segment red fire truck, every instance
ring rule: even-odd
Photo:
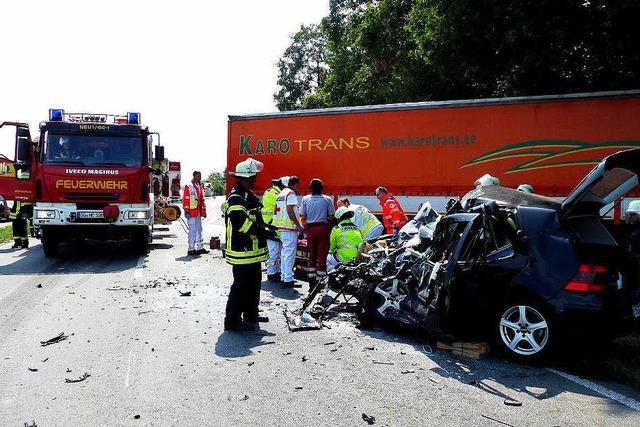
[[[10,200],[18,200],[34,203],[33,224],[39,231],[45,256],[56,256],[59,242],[92,238],[105,240],[124,239],[131,240],[138,251],[145,252],[151,239],[154,213],[150,192],[150,182],[155,171],[152,167],[154,133],[140,123],[140,113],[128,113],[124,115],[69,113],[59,109],[50,109],[49,120],[40,124],[38,138],[32,142],[28,124],[16,122],[1,122],[0,127],[15,127],[15,153],[0,155],[0,196]]]

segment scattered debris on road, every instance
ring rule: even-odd
[[[401,374],[406,374],[415,373],[415,369],[408,369],[401,371]]]
[[[43,363],[49,360],[48,356],[47,358],[43,359],[41,362]]]
[[[38,370],[39,369],[35,368],[28,367],[28,370],[32,372],[38,372]]]
[[[85,381],[87,378],[91,376],[90,374],[85,372],[82,376],[77,379],[71,379],[65,378],[65,383],[76,383]]]
[[[364,413],[362,413],[362,418],[367,424],[371,425],[375,424],[376,419],[372,416],[370,416]]]
[[[303,355],[301,359],[303,361],[301,362],[306,362],[308,359],[309,358],[305,355]]]
[[[390,365],[394,365],[394,363],[393,362],[389,362],[373,360],[373,364]]]
[[[153,310],[149,310],[145,311],[142,311],[138,312],[138,315],[147,314],[155,311]]]
[[[245,401],[249,399],[249,396],[245,394],[241,399],[240,397],[240,401]]]
[[[136,419],[140,419],[141,417],[141,416],[137,414],[132,418]]]
[[[490,347],[488,343],[480,342],[454,342],[450,344],[438,341],[437,348],[442,350],[451,351],[452,354],[474,359],[479,359],[486,358],[490,352]]]
[[[45,341],[40,341],[41,346],[47,346],[53,344],[58,343],[64,340],[68,339],[69,335],[64,335],[64,332],[61,332],[61,333],[54,337]]]
[[[482,417],[498,423],[503,425],[511,427],[516,427],[511,424],[507,423],[491,417],[487,415],[483,414],[482,413]]]
[[[504,400],[504,404],[508,406],[511,406],[518,407],[522,406],[522,402],[518,400],[511,398],[505,398]]]
[[[42,288],[43,287],[41,283],[40,283],[35,287],[40,288]]]
[[[179,291],[180,296],[185,297],[191,296],[191,291],[184,291],[186,292]]]
[[[24,423],[24,427],[37,427],[37,426],[36,422],[32,420],[31,422],[26,422]]]

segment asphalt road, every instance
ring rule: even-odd
[[[285,306],[297,306],[306,290],[284,290],[265,284],[262,293],[262,309],[271,319],[259,333],[224,333],[222,323],[231,270],[216,251],[196,259],[186,256],[186,236],[180,223],[159,232],[148,257],[132,257],[119,247],[88,248],[69,260],[46,259],[36,240],[28,250],[13,251],[0,244],[0,426],[20,426],[33,420],[39,426],[98,425],[250,425],[273,426],[323,425],[364,426],[363,414],[375,417],[375,425],[401,426],[432,425],[537,425],[640,425],[637,396],[624,387],[608,384],[599,389],[577,383],[543,368],[521,366],[498,359],[476,361],[459,358],[430,348],[424,341],[379,330],[361,331],[348,322],[334,321],[324,330],[289,333],[282,312]],[[205,228],[206,236],[223,231],[213,201]],[[45,347],[39,343],[64,331],[69,338]],[[520,407],[504,405],[505,397],[522,402]],[[66,383],[65,379],[78,380],[86,373],[91,375],[82,382]],[[191,297],[181,297],[178,291],[192,291]]]

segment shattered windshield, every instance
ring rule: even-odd
[[[43,163],[50,164],[92,166],[112,166],[135,167],[142,165],[143,155],[142,142],[141,137],[132,135],[67,134],[47,133],[43,150]]]

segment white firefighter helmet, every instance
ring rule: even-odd
[[[237,177],[249,178],[254,176],[258,173],[263,170],[264,166],[262,162],[256,160],[251,158],[249,158],[237,164],[236,167],[235,172],[228,173],[232,176]]]
[[[631,201],[626,211],[627,214],[632,213],[640,214],[640,200],[634,200],[632,201]]]
[[[284,188],[288,187],[290,177],[288,176],[283,176],[279,179],[282,184],[282,185]]]
[[[494,177],[489,174],[486,174],[476,180],[474,184],[477,188],[479,188],[487,186],[496,186],[500,185],[500,181],[498,178]]]
[[[344,219],[347,219],[352,217],[354,212],[348,208],[344,206],[340,206],[335,212],[335,215],[336,219],[340,221]]]
[[[529,184],[522,184],[517,187],[517,191],[523,192],[524,193],[533,194],[534,192],[534,187]]]

